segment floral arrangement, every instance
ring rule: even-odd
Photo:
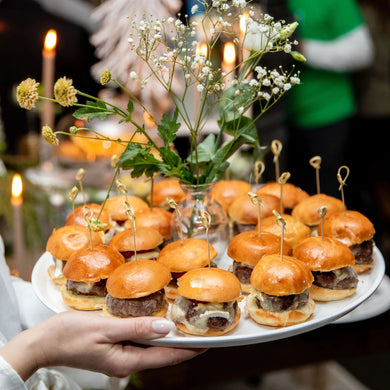
[[[174,108],[171,114],[165,113],[160,121],[152,117],[157,124],[157,132],[161,142],[156,142],[151,136],[143,123],[139,123],[132,117],[136,106],[149,114],[150,110],[106,69],[101,75],[100,84],[115,83],[129,98],[127,106],[124,110],[114,104],[76,89],[69,78],[63,77],[54,84],[54,100],[38,95],[38,83],[29,77],[17,87],[17,100],[22,108],[33,109],[38,99],[51,100],[65,107],[75,106],[74,118],[91,120],[97,118],[103,120],[112,115],[118,116],[120,122],[128,122],[135,126],[136,132],[143,134],[148,142],[140,143],[110,138],[91,129],[71,127],[68,132],[54,131],[49,126],[43,126],[42,135],[49,144],[58,145],[57,135],[64,134],[72,136],[114,141],[125,145],[126,149],[116,162],[117,168],[130,169],[132,177],[146,176],[151,177],[157,174],[178,178],[184,184],[199,184],[216,182],[223,175],[229,164],[229,159],[244,143],[253,146],[255,155],[260,149],[255,121],[277,102],[293,86],[300,83],[299,75],[292,70],[270,69],[260,66],[263,54],[283,51],[304,62],[304,57],[292,48],[298,42],[289,40],[298,23],[287,24],[283,21],[275,21],[269,14],[256,15],[249,2],[242,0],[215,0],[210,2],[199,0],[205,11],[200,22],[193,21],[186,15],[183,19],[171,17],[160,19],[152,16],[137,23],[131,20],[132,32],[128,38],[129,47],[148,67],[150,74],[142,80],[134,70],[130,75],[142,90],[152,77],[159,82],[171,97]],[[229,37],[237,47],[240,60],[229,73],[222,72],[220,64],[214,64],[213,55],[222,37]],[[184,160],[172,147],[181,124],[188,129],[190,138],[190,155]],[[212,112],[218,112],[219,133],[208,135],[201,143],[197,142]],[[245,11],[249,16],[246,20],[246,30],[243,39],[238,39],[234,26],[238,16]],[[195,113],[191,113],[186,103],[189,94],[196,92],[199,103]],[[207,53],[200,53],[195,49],[199,43],[196,38],[201,34],[207,47]],[[256,100],[259,105],[258,113],[252,118],[247,112]],[[176,88],[173,80],[179,80],[180,88]],[[199,6],[194,6],[190,13],[195,14]],[[237,74],[229,84],[232,72]],[[224,134],[231,135],[225,143]],[[90,136],[80,130],[90,130]]]

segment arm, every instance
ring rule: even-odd
[[[355,29],[332,41],[324,41],[307,39],[302,41],[303,47],[303,53],[307,59],[307,63],[314,67],[324,69],[336,71],[356,71],[369,66],[374,58],[374,47],[368,29],[366,25],[361,25]]]
[[[0,355],[12,366],[22,379],[27,380],[38,368],[61,365],[100,372],[114,377],[124,377],[138,371],[172,365],[191,358],[199,354],[201,350],[184,349],[163,347],[144,347],[134,344],[142,344],[142,340],[163,337],[174,327],[173,323],[163,318],[145,317],[128,319],[108,318],[92,313],[65,312],[54,316],[30,329],[22,332],[0,349]]]

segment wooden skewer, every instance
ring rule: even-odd
[[[321,193],[320,192],[320,178],[319,174],[320,166],[322,160],[320,156],[313,156],[309,161],[310,165],[316,170],[316,180],[317,194]]]

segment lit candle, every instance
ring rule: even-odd
[[[23,222],[22,211],[23,199],[22,195],[23,189],[23,185],[22,180],[20,174],[15,174],[13,177],[11,187],[12,187],[11,191],[12,193],[11,202],[13,210],[13,232],[14,256],[16,261],[16,265],[21,277],[24,278],[28,275],[24,275],[24,266],[23,262],[24,258],[24,245]]]
[[[55,60],[56,54],[55,50],[57,41],[57,35],[55,30],[49,30],[46,35],[44,43],[44,47],[42,53],[42,75],[43,95],[49,98],[53,98],[53,91],[55,72]],[[52,101],[43,100],[42,114],[41,119],[41,126],[47,125],[53,128],[54,126],[54,105]]]
[[[245,61],[249,55],[249,50],[244,47],[243,44],[246,32],[246,24],[247,20],[250,16],[249,14],[245,12],[244,14],[240,15],[239,19],[240,37],[240,43],[242,46],[242,57],[243,55],[242,61]]]
[[[224,45],[223,56],[222,64],[221,66],[222,72],[226,73],[224,80],[226,87],[229,87],[231,83],[234,79],[235,74],[234,69],[236,62],[236,53],[235,46],[232,42],[228,42]]]

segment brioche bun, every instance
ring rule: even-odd
[[[283,184],[283,207],[287,209],[292,209],[303,200],[310,196],[308,193],[295,185],[287,182],[287,183]],[[261,197],[265,194],[269,194],[278,197],[280,200],[281,189],[281,185],[276,182],[267,182],[256,191],[257,195]]]
[[[163,239],[171,239],[171,227],[172,213],[168,211],[161,207],[153,207],[151,208],[145,209],[137,213],[136,216],[135,223],[136,229],[143,227],[152,228],[158,231],[162,235]],[[127,228],[131,228],[131,224],[130,221],[126,221],[125,226]]]
[[[207,268],[199,268],[186,272],[179,280],[178,294],[186,298],[204,302],[217,302],[219,303],[233,301],[239,297],[241,293],[241,286],[236,276],[229,271],[217,268]]]
[[[335,212],[339,212],[344,210],[344,205],[341,200],[331,196],[321,193],[310,196],[302,201],[292,209],[292,216],[297,218],[306,225],[312,227],[318,226],[321,222],[321,218],[318,211],[321,207],[326,206],[327,208],[327,216]]]
[[[282,216],[286,223],[284,235],[284,239],[287,244],[292,248],[293,248],[304,239],[310,236],[311,232],[310,228],[296,218],[288,214],[283,214]],[[269,232],[274,234],[281,237],[281,228],[278,224],[274,215],[261,220],[261,231]],[[258,228],[256,226],[256,231]]]
[[[77,226],[70,225],[72,226],[64,226],[53,230],[52,234],[49,237],[46,244],[46,250],[54,257],[63,261],[67,261],[74,252],[83,248],[90,246],[89,232],[86,226],[76,225]],[[103,243],[103,235],[100,231],[99,233],[91,232],[92,240],[92,245],[95,246]]]
[[[325,216],[324,223],[324,235],[338,240],[349,246],[362,243],[364,241],[372,239],[375,233],[375,228],[369,219],[358,211],[348,210],[336,212]],[[323,233],[321,224],[319,227],[319,234]]]
[[[234,199],[241,195],[247,195],[252,189],[251,185],[245,181],[239,180],[220,180],[215,183],[214,187],[211,191],[211,196],[215,198],[222,206],[226,213],[228,213],[229,206],[230,206]]]
[[[156,248],[163,242],[163,238],[161,234],[156,229],[149,227],[138,227],[135,231],[135,235],[136,247],[134,247],[134,237],[132,229],[126,229],[120,232],[116,233],[110,241],[109,245],[117,250],[117,251],[122,252],[135,251],[133,250],[142,251],[151,250]]]
[[[92,219],[96,219],[99,216],[99,222],[106,223],[108,228],[111,227],[106,209],[103,209],[100,215],[99,214],[101,210],[101,205],[94,203],[88,203],[85,205],[81,205],[76,208],[71,212],[67,216],[65,224],[66,226],[75,224],[76,225],[86,226],[86,223],[84,215],[85,206],[87,207],[86,211],[92,213],[92,215],[87,215]]]
[[[164,265],[153,260],[141,259],[140,260],[124,263],[118,267],[112,272],[107,281],[107,290],[109,294],[116,298],[120,298],[124,299],[144,297],[162,289],[168,284],[171,279],[171,274],[168,268],[164,266]]]
[[[253,203],[248,194],[244,195],[240,195],[233,200],[228,209],[228,214],[231,220],[237,223],[242,224],[248,224],[253,225],[257,224],[258,220],[258,206]],[[263,194],[261,197],[260,217],[263,218],[273,215],[273,209],[280,213],[280,202],[279,198],[273,195],[267,194]]]
[[[316,237],[310,237],[304,240],[293,249],[293,256],[306,263],[312,271],[329,271],[347,266],[353,266],[355,263],[355,259],[353,254],[346,244],[329,237],[324,237],[324,239],[318,236]]]
[[[263,256],[271,254],[280,254],[281,248],[281,239],[280,237],[268,232],[261,232],[260,238],[257,231],[248,231],[239,234],[233,237],[228,246],[227,251],[228,256],[234,260],[254,267]],[[283,248],[283,253],[287,255],[291,252],[291,249],[286,242]]]
[[[294,294],[300,294],[310,287],[314,279],[309,267],[301,261],[293,257],[284,255],[282,259],[280,255],[266,255],[258,262],[253,271],[251,277],[251,285],[257,290],[265,293],[269,295],[282,296]]]
[[[128,219],[126,214],[126,210],[124,204],[125,201],[132,206],[134,213],[137,213],[148,208],[148,204],[141,198],[137,196],[132,196],[118,195],[107,200],[104,209],[109,216],[112,221],[125,221]]]
[[[76,282],[95,283],[105,279],[119,266],[124,262],[123,256],[113,248],[105,245],[97,245],[94,249],[86,248],[80,250],[76,252],[70,257],[65,266],[63,271],[65,278]],[[103,308],[105,301],[105,297],[82,294],[77,294],[68,290],[65,284],[61,286],[60,291],[65,304],[77,310],[98,310]]]
[[[184,198],[185,194],[182,188],[178,179],[170,178],[166,178],[159,181],[156,181],[153,186],[153,199],[150,194],[147,198],[148,202],[153,206],[157,206],[162,207],[168,209],[170,208],[167,202],[167,198],[173,199],[176,203],[180,203]]]
[[[197,238],[186,238],[188,239],[175,241],[166,245],[160,252],[157,261],[163,264],[169,268],[171,272],[179,273],[188,271],[195,268],[205,267],[208,263],[208,251],[207,246],[209,246],[210,252],[210,260],[214,259],[217,255],[217,251],[205,240]]]

